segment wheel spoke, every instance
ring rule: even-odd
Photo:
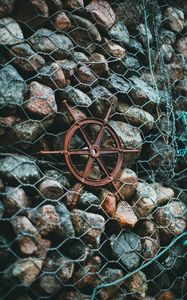
[[[110,175],[108,171],[103,163],[102,159],[99,157],[96,158],[96,159],[99,165],[107,176],[110,178]]]
[[[68,151],[69,153],[69,155],[90,155],[90,151],[87,149],[73,149]]]
[[[102,155],[106,155],[115,154],[120,152],[120,149],[116,148],[112,148],[111,149],[109,148],[108,148],[104,149],[106,148],[101,148],[100,151],[101,156]]]
[[[91,170],[93,164],[94,158],[93,159],[90,155],[89,158],[88,158],[86,166],[83,172],[83,175],[82,175],[84,179],[86,179],[88,175]]]
[[[45,155],[50,154],[62,154],[65,152],[62,150],[58,150],[60,151],[56,150],[58,151],[53,150],[55,151],[40,151],[39,154],[43,154],[43,155],[47,154]]]
[[[92,145],[92,141],[91,143],[90,139],[82,126],[77,127],[79,128],[88,146],[91,146]]]
[[[101,141],[102,140],[105,128],[105,125],[102,125],[97,136],[96,140],[95,141],[95,146],[96,144],[99,148],[100,147]]]

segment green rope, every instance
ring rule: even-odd
[[[147,262],[143,265],[130,273],[127,274],[123,277],[110,283],[101,284],[94,288],[91,298],[91,300],[94,300],[96,295],[97,290],[104,288],[105,288],[118,284],[127,279],[136,273],[140,271],[148,266],[153,262],[158,259],[170,249],[177,241],[186,236],[187,236],[187,231],[185,231],[173,240],[166,248],[153,258],[149,261]],[[185,246],[187,245],[187,240],[182,244]]]
[[[181,156],[185,156],[187,153],[187,112],[181,112],[179,116],[179,120],[180,118],[183,123],[184,127],[184,134],[181,135],[183,136],[178,138],[184,143],[184,148],[179,150],[178,151],[178,155]]]

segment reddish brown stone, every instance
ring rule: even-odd
[[[79,9],[83,7],[84,7],[84,0],[65,0],[64,3],[67,8],[76,9],[74,10]]]
[[[14,6],[15,0],[4,0],[6,1],[1,1],[0,8],[0,18],[2,18],[11,14],[13,10]]]
[[[169,291],[165,291],[160,293],[159,294],[156,298],[156,300],[175,300],[175,296],[173,292]]]
[[[39,83],[35,81],[34,81],[32,82],[31,82],[28,88],[27,99],[24,105],[26,109],[30,111],[32,113],[37,115],[38,116],[45,116],[57,112],[57,107],[53,90],[49,87]]]
[[[180,10],[174,7],[167,7],[164,13],[165,22],[166,26],[168,26],[172,31],[177,32],[177,33],[182,31],[184,27],[184,13]]]
[[[96,78],[93,73],[87,65],[81,65],[77,70],[75,73],[75,77],[77,81],[78,85],[79,88],[90,87],[95,83],[96,83]]]
[[[125,279],[124,285],[128,290],[131,294],[133,296],[137,299],[145,299],[146,294],[148,290],[148,286],[146,277],[144,273],[140,271],[136,273],[126,280]]]
[[[117,188],[118,189],[120,190],[120,194],[125,198],[123,199],[128,199],[132,197],[135,192],[136,188],[138,184],[138,179],[136,173],[132,170],[128,168],[124,168],[120,173],[114,180],[114,182]]]
[[[102,189],[100,195],[100,199],[102,207],[106,214],[110,217],[114,217],[116,209],[116,196],[111,192],[105,189]]]
[[[109,72],[109,68],[108,63],[106,59],[103,54],[98,53],[94,53],[90,56],[89,61],[91,62],[90,67],[98,76],[103,76],[108,74]]]
[[[55,16],[53,20],[53,23],[57,31],[61,32],[65,32],[69,30],[71,26],[71,22],[67,16],[63,11],[59,11],[61,12],[58,12]]]
[[[108,29],[112,27],[112,26],[115,22],[115,15],[113,10],[108,2],[109,1],[93,0],[86,6],[86,11],[90,13],[93,19],[93,20],[97,22],[97,24],[102,25]]]
[[[15,124],[20,122],[21,121],[20,117],[19,117],[15,115],[9,115],[11,116],[1,117],[0,118],[0,124],[7,126],[11,126]]]
[[[65,75],[66,78],[69,78],[73,76],[77,68],[77,64],[75,62],[68,59],[63,59],[65,60],[57,60],[56,62],[60,67],[63,71]]]
[[[104,54],[114,57],[119,58],[121,58],[125,56],[126,52],[124,48],[110,40],[107,39],[107,38],[103,38],[104,42],[102,46]]]
[[[18,188],[6,187],[5,190],[6,195],[3,200],[5,206],[6,212],[8,215],[12,215],[17,212],[17,211],[22,210],[28,206],[29,206],[30,200],[23,189],[22,188]]]
[[[133,228],[136,224],[138,220],[136,214],[134,212],[132,207],[125,201],[122,201],[118,204],[117,209],[115,214],[115,218],[120,226],[120,227],[129,228]]]

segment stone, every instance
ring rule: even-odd
[[[14,231],[17,235],[17,242],[21,253],[25,256],[31,256],[33,255],[43,259],[45,259],[46,255],[47,255],[47,251],[50,247],[52,243],[48,240],[42,239],[36,228],[33,225],[27,217],[23,216],[16,216],[10,220],[13,227]]]
[[[139,129],[130,125],[130,124],[118,121],[109,120],[109,124],[114,130],[116,132],[117,136],[119,136],[122,142],[124,149],[134,149],[142,151],[141,150],[142,140]],[[131,162],[138,158],[140,154],[140,152],[134,152],[136,153],[131,152],[133,153],[126,153],[125,156],[125,161],[127,162]]]
[[[138,128],[141,130],[147,132],[151,131],[154,125],[154,123],[155,121],[153,116],[148,112],[142,109],[141,107],[133,105],[134,106],[129,106],[129,105],[121,101],[118,105],[116,110],[117,110],[118,115],[117,113],[116,119],[123,122],[127,122],[134,126],[140,127]]]
[[[29,296],[30,295],[25,294],[23,294],[15,298],[15,300],[32,300],[34,299]]]
[[[5,206],[6,212],[9,216],[13,215],[17,212],[22,211],[29,206],[30,202],[30,200],[26,193],[25,192],[21,187],[16,188],[14,187],[6,186],[5,189],[5,194],[6,194],[3,199],[4,204]]]
[[[172,31],[164,29],[161,30],[161,34],[160,36],[161,40],[164,44],[173,45],[175,43],[176,39],[176,34]]]
[[[78,45],[78,49],[76,49],[85,53],[89,56],[92,53],[96,51],[98,42],[94,42],[91,38],[88,33],[86,29],[79,27],[75,26],[71,28],[74,30],[72,30],[68,33],[69,35],[76,45]]]
[[[60,292],[58,296],[54,298],[56,299],[54,300],[60,300],[64,299],[65,300],[65,299],[72,300],[90,300],[90,296],[86,295],[85,295],[81,292],[77,291],[79,290],[69,289],[71,290],[65,291]]]
[[[179,39],[178,39],[176,47],[178,52],[182,54],[187,62],[187,37],[185,36],[183,37],[182,37]]]
[[[62,123],[68,127],[72,125],[75,119],[77,121],[79,121],[83,119],[87,118],[86,114],[81,110],[77,107],[74,107],[70,105],[68,106],[70,107],[74,117],[74,120],[73,119],[69,112],[65,111],[65,108],[63,103],[60,103],[58,107],[58,113],[56,118],[56,122],[58,120],[59,125],[61,126]]]
[[[127,290],[123,287],[120,287],[120,288],[114,295],[109,298],[111,300],[127,300],[128,294]]]
[[[62,70],[64,74],[66,79],[68,79],[73,76],[75,72],[77,69],[77,63],[74,62],[74,61],[67,59],[63,59],[65,60],[60,60],[56,61],[56,62]]]
[[[116,211],[114,217],[117,221],[120,227],[123,228],[134,228],[134,227],[138,221],[138,219],[133,209],[128,202],[124,201],[122,201],[118,203]]]
[[[175,300],[176,299],[174,293],[171,291],[162,291],[164,292],[160,292],[159,295],[154,299],[159,300]]]
[[[96,53],[91,53],[93,54],[89,57],[90,67],[95,74],[101,77],[106,76],[108,73],[109,75],[109,68],[108,63],[106,59],[102,54],[95,52]]]
[[[187,97],[187,76],[185,76],[185,78],[183,80],[179,81],[178,80],[175,84],[175,88],[177,92],[181,95],[185,97],[186,95]]]
[[[1,0],[0,3],[0,19],[2,19],[2,18],[11,14],[14,8],[15,0]]]
[[[123,273],[121,269],[112,268],[108,268],[104,267],[99,273],[98,279],[94,282],[94,287],[96,287],[102,284],[110,283],[117,280],[122,278],[123,277]],[[123,283],[123,281],[121,281],[121,282],[115,285],[112,285],[110,286],[99,290],[98,294],[100,299],[102,300],[106,300],[110,298],[114,293],[120,289],[120,287]]]
[[[4,213],[5,209],[3,202],[0,201],[0,218],[2,218]]]
[[[112,106],[113,110],[114,109],[117,107],[118,101],[117,97],[111,92],[104,87],[102,86],[98,86],[94,88],[92,88],[92,89],[88,94],[91,99],[93,103],[93,105],[94,115],[99,117],[103,119],[106,115],[107,110]]]
[[[39,285],[45,293],[51,294],[57,291],[58,291],[62,284],[63,283],[65,283],[71,278],[74,271],[74,265],[73,261],[58,253],[51,253],[46,259],[43,266],[42,271],[42,275],[39,280]]]
[[[130,53],[133,53],[137,55],[145,55],[145,53],[141,43],[134,38],[132,37],[130,37],[128,45],[125,46],[129,49]]]
[[[44,28],[39,28],[30,38],[29,36],[28,42],[35,50],[44,54],[48,54],[52,56],[56,59],[63,59],[67,57],[70,55],[70,51],[73,47],[73,43],[72,42],[67,36],[56,33],[48,29]]]
[[[71,27],[71,22],[66,13],[62,11],[58,11],[55,15],[52,20],[53,22],[53,24],[55,28],[58,32],[67,32]]]
[[[13,64],[17,67],[18,67],[22,70],[28,72],[37,72],[40,68],[44,66],[45,62],[45,60],[42,56],[37,53],[26,43],[20,43],[22,44],[15,45],[11,47],[10,56],[13,60]]]
[[[115,22],[115,15],[113,10],[110,5],[107,1],[96,0],[92,0],[85,8],[87,12],[91,14],[93,20],[99,25],[101,25],[108,29],[112,27]]]
[[[91,70],[87,65],[82,64],[80,67],[78,67],[75,73],[75,77],[77,84],[76,86],[81,89],[90,88],[97,83],[97,79],[94,74]]]
[[[101,206],[105,213],[110,217],[114,217],[116,210],[116,198],[115,194],[106,189],[101,189],[100,193],[99,198],[101,202]]]
[[[121,196],[125,199],[129,199],[130,198],[134,195],[136,188],[138,184],[138,179],[136,173],[132,170],[128,168],[123,168],[117,175],[115,179],[114,178],[114,182],[118,190],[120,190],[120,192]]]
[[[172,167],[172,161],[174,160],[175,154],[175,150],[170,144],[166,144],[164,141],[156,139],[156,140],[149,143],[149,147],[147,147],[147,151],[145,153],[146,157],[149,157],[148,163],[155,169],[157,169],[161,166],[163,166],[167,167],[168,172]]]
[[[152,222],[154,221],[148,220],[145,219],[141,224],[141,226],[138,231],[138,234],[142,237],[150,237],[156,239],[158,238],[158,234],[157,227],[155,223]]]
[[[122,58],[122,62],[124,67],[124,70],[135,71],[133,70],[138,70],[142,67],[141,66],[138,60],[135,56],[131,55],[128,55],[128,54]]]
[[[79,288],[79,289],[83,288],[87,288],[89,286],[93,286],[93,281],[94,283],[96,279],[98,275],[97,275],[101,267],[101,258],[98,256],[94,256],[90,258],[84,262],[85,263],[80,264],[79,268],[74,272],[72,280],[75,286]]]
[[[147,292],[148,291],[148,287],[146,275],[141,271],[140,271],[129,277],[126,281],[125,279],[124,284],[127,289],[129,293],[137,299],[141,299],[144,300]]]
[[[155,189],[157,196],[157,205],[160,206],[167,203],[168,202],[174,198],[174,191],[173,189],[169,187],[165,187],[160,184],[159,182],[154,182],[156,183],[151,184],[154,189]]]
[[[136,26],[136,29],[138,33],[138,38],[145,48],[146,46],[147,48],[147,44],[148,40],[150,45],[151,44],[153,43],[153,37],[151,32],[149,28],[147,26],[147,31],[146,28],[145,24],[141,23],[140,24]]]
[[[68,82],[62,69],[59,65],[59,64],[55,62],[41,68],[38,73],[37,80],[53,89],[61,89],[65,87],[68,83]]]
[[[77,105],[81,107],[89,107],[92,103],[92,101],[89,96],[88,96],[80,90],[71,86],[68,86],[64,88],[63,95],[62,94],[63,99],[67,99],[72,105]]]
[[[102,50],[103,54],[108,56],[111,57],[115,58],[119,58],[119,59],[124,57],[126,54],[126,52],[124,48],[110,40],[106,38],[103,38]]]
[[[7,105],[20,105],[23,103],[24,99],[24,95],[26,91],[26,84],[24,80],[23,79],[12,65],[7,65],[0,70],[0,106]]]
[[[84,7],[84,0],[65,0],[64,3],[66,7],[74,10],[78,10]]]
[[[101,201],[100,200],[96,195],[90,192],[86,191],[84,191],[80,196],[78,202],[78,208],[87,210],[88,208],[91,212],[91,210],[96,210],[100,208]]]
[[[42,181],[39,186],[39,190],[43,197],[46,199],[58,200],[63,196],[64,192],[62,185],[59,182],[55,180],[49,179],[45,179],[47,180]]]
[[[184,231],[186,227],[186,206],[187,205],[182,202],[174,201],[172,201],[161,207],[158,207],[154,214],[154,219],[156,223],[160,226],[160,233],[162,237],[163,240],[169,240],[174,236],[176,236],[184,232]]]
[[[49,119],[45,119],[42,121],[27,120],[14,125],[10,129],[10,135],[13,141],[13,143],[19,144],[20,147],[25,149],[30,147],[37,139],[38,137],[42,135],[48,127],[52,124],[53,120],[54,119],[47,118]]]
[[[55,96],[53,90],[49,87],[35,81],[33,81],[28,85],[28,90],[26,96],[26,100],[24,104],[24,107],[31,113],[37,116],[44,117],[48,115],[50,115],[56,112],[57,112],[57,106],[55,100]]]
[[[0,175],[3,180],[4,181],[9,183],[10,184],[17,184],[18,182],[22,184],[33,184],[39,181],[40,177],[40,173],[34,161],[25,156],[21,155],[11,154],[4,157],[6,158],[0,159]]]
[[[143,239],[142,240],[142,255],[146,261],[147,260],[154,258],[156,256],[160,249],[160,245],[158,240],[150,238],[151,237],[147,237]]]
[[[82,52],[76,51],[72,53],[73,60],[78,64],[82,62],[83,63],[89,62],[88,56],[85,56],[87,55]]]
[[[140,253],[142,248],[141,245],[140,237],[132,232],[123,230],[119,235],[112,235],[110,239],[110,242],[113,253],[116,258],[123,264],[126,269],[126,270],[131,271],[136,269],[139,267],[141,259]]]
[[[168,76],[170,80],[170,81],[175,83],[176,81],[183,80],[185,77],[185,72],[184,59],[183,59],[179,56],[177,57],[175,56],[171,63],[167,64],[165,64]],[[183,54],[185,54],[184,52]],[[187,58],[187,55],[186,56]]]
[[[119,21],[117,22],[110,28],[109,33],[113,40],[115,40],[115,41],[120,43],[125,46],[128,45],[130,37],[129,38],[129,33],[127,27],[122,23],[124,22]]]
[[[132,86],[131,95],[135,104],[140,105],[141,105],[143,109],[149,109],[149,108],[153,109],[160,101],[160,95],[157,95],[157,94],[153,88],[141,79],[136,76],[132,76],[130,79],[131,83],[132,81]]]
[[[89,40],[95,42],[101,42],[101,36],[96,26],[92,22],[85,18],[79,16],[75,14],[74,15],[70,16],[70,20],[71,18],[72,23],[75,27],[79,26],[79,28],[87,32],[87,40]],[[76,30],[75,31],[76,33]]]
[[[120,2],[120,6],[117,2],[113,9],[116,17],[116,21],[120,21],[128,27],[126,28],[132,27],[141,23],[141,21],[143,13],[143,7],[138,0],[134,0],[133,5],[131,0],[125,0],[127,1]]]
[[[121,77],[116,74],[112,74],[107,80],[106,87],[118,97],[119,100],[120,96],[124,98],[128,93],[130,90],[130,86],[128,82],[126,81]]]
[[[74,237],[75,234],[73,226],[71,220],[70,214],[69,212],[63,203],[58,204],[60,205],[55,206],[55,207],[49,204],[48,205],[44,205],[38,208],[33,210],[28,213],[28,218],[30,219],[37,229],[41,236],[48,236],[49,234],[53,234],[53,236],[56,236],[63,239]]]
[[[166,63],[168,63],[172,62],[173,57],[174,53],[174,48],[170,45],[166,44],[162,44],[161,48],[162,54]]]
[[[89,213],[78,209],[74,209],[71,214],[72,223],[73,223],[75,230],[76,234],[81,237],[84,241],[93,245],[93,247],[98,248],[100,245],[101,234],[104,232],[105,226],[105,220],[101,215],[97,214]]]
[[[70,188],[70,182],[69,180],[65,175],[58,171],[53,169],[49,169],[49,170],[44,171],[44,179],[55,180],[62,186],[68,189]]]
[[[8,17],[0,19],[0,44],[2,45],[9,46],[24,42],[24,37],[21,29],[19,25],[14,19],[10,17]]]
[[[165,18],[164,22],[167,27],[173,31],[177,33],[181,32],[183,30],[184,26],[184,13],[180,10],[174,7],[169,7],[171,6],[167,7],[164,13],[164,18]]]
[[[139,218],[141,218],[148,217],[155,208],[156,208],[157,204],[157,196],[156,192],[151,185],[146,182],[139,182],[137,188],[136,187],[136,192],[132,200],[132,204],[135,211]]]
[[[44,262],[40,259],[29,257],[28,258],[20,259],[18,260],[8,268],[4,271],[4,277],[7,279],[11,279],[15,280],[16,279],[22,286],[26,287],[30,287],[33,282],[35,281],[41,270],[43,263]]]

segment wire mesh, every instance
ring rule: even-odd
[[[0,0],[0,201],[0,299],[31,300],[39,299],[70,300],[131,300],[135,299],[150,300],[187,300],[186,216],[187,208],[187,183],[186,179],[187,139],[187,6],[186,0],[152,0],[101,1],[97,0]]]

